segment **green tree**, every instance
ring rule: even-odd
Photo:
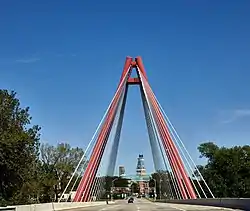
[[[105,198],[108,195],[110,195],[112,191],[111,192],[112,187],[129,187],[129,179],[123,178],[116,176],[105,176],[104,188],[105,192]],[[101,197],[104,198],[104,196]]]
[[[41,144],[41,168],[42,182],[41,186],[45,190],[43,195],[45,196],[44,201],[50,201],[54,199],[57,201],[60,194],[62,194],[67,184],[84,153],[83,149],[77,147],[73,149],[69,144],[63,143],[59,143],[56,147],[48,144]],[[82,169],[86,168],[87,162],[86,156],[83,160],[81,165],[78,169]],[[71,183],[71,186],[68,187],[68,191],[70,190],[73,184],[75,177]],[[76,189],[78,184],[76,184],[74,189]],[[79,179],[78,182],[79,184]]]
[[[133,182],[131,185],[131,192],[134,193],[139,193],[140,191],[139,184],[137,182]]]
[[[201,157],[205,157],[208,161],[206,165],[198,167],[205,180],[208,184],[212,191],[216,197],[250,197],[250,145],[242,146],[235,146],[231,148],[219,147],[211,142],[201,144],[198,148],[201,154]]]
[[[39,132],[40,128],[36,125],[31,125],[31,117],[29,113],[29,107],[21,108],[19,99],[17,99],[15,92],[0,89],[0,94],[0,203],[9,204],[28,203],[30,196],[26,191],[28,186],[33,182],[33,176],[31,173],[34,169],[38,160],[39,144]]]
[[[170,172],[161,170],[152,174],[151,177],[152,177],[149,184],[150,187],[155,187],[157,195],[157,196],[159,199],[161,194],[161,198],[165,197],[166,198],[176,198],[175,194],[173,197],[174,191],[172,190],[173,188],[173,186],[170,175]]]
[[[114,182],[114,186],[117,187],[128,187],[129,185],[129,179],[123,178],[119,178]]]

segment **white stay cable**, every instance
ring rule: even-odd
[[[188,172],[191,182],[193,185],[197,194],[198,194],[198,197],[201,198],[200,194],[192,178],[192,173],[193,175],[192,171],[193,171],[191,166],[187,158],[175,137],[173,133],[173,132],[169,126],[168,122],[167,121],[167,125],[169,129],[170,133],[175,141],[175,142],[180,150],[189,168],[185,168],[189,171]],[[207,198],[205,193],[200,184],[199,184],[201,189],[203,192],[203,193],[205,196]],[[196,180],[198,181],[198,177],[197,179],[196,175],[194,175]]]
[[[155,101],[154,95],[153,97],[151,91],[150,93],[151,90],[149,85],[147,81],[145,79],[141,81],[143,81],[145,80],[145,82],[149,91],[149,92],[151,95],[152,99],[155,103],[157,105]],[[186,189],[189,190],[187,189],[187,185],[185,182],[183,183]],[[181,166],[182,161],[179,161],[177,159],[178,164],[179,162]],[[158,113],[160,113],[160,110],[158,110]],[[188,194],[189,196],[189,192],[188,190]]]
[[[149,116],[151,123],[152,121],[152,126],[153,132],[156,138],[156,140],[160,149],[160,150],[164,165],[165,165],[166,170],[171,169],[172,169],[173,172],[173,170],[170,165],[168,160],[167,160],[168,162],[167,163],[162,149],[163,147],[161,142],[160,144],[160,138],[158,130],[156,126],[156,123],[154,118],[150,112],[149,111]],[[172,174],[169,172],[167,172],[171,175],[169,175],[171,180],[172,180],[173,185],[175,193],[178,199],[182,198],[180,193],[177,185],[175,179],[174,179]],[[148,102],[146,101],[148,105],[148,108],[152,110],[150,102]],[[145,96],[148,93],[144,93]],[[171,186],[169,183],[170,187],[171,189]]]
[[[97,195],[97,199],[98,201],[101,197],[104,191],[104,179],[102,178],[105,178],[100,176],[100,181],[99,179],[101,186],[99,187],[101,187],[99,191],[98,189]]]
[[[98,174],[96,176],[92,190],[90,191],[90,195],[91,199],[94,199],[94,196],[96,199],[96,194],[99,188],[100,184]]]
[[[101,198],[100,197],[100,195],[103,191],[104,187],[103,176],[102,178],[100,174],[100,179],[99,180],[100,184],[100,188],[97,192],[97,199]]]
[[[188,171],[191,182],[193,185],[197,194],[198,194],[198,197],[201,198],[200,194],[192,178],[193,170],[188,160],[181,147],[176,139],[176,138],[173,133],[173,132],[169,126],[169,124],[167,123],[169,130],[172,136],[175,141],[175,142],[180,150],[189,168],[186,168]],[[202,191],[206,198],[207,198],[207,197],[202,187],[199,182],[198,183]],[[197,176],[194,174],[195,179],[198,181],[198,180]]]
[[[75,182],[74,182],[72,187],[69,193],[71,193],[73,192],[73,188],[74,189],[77,182],[80,176],[82,176],[82,175],[84,171],[87,166],[88,165],[86,165],[88,161],[87,157],[89,156],[91,151],[90,150],[88,155],[87,155],[82,167],[82,168],[78,174],[76,180],[75,178]],[[70,194],[69,194],[67,198],[67,202],[70,196]],[[73,203],[73,199],[71,202]]]
[[[122,89],[121,94],[119,97],[118,102],[116,106],[117,107],[114,107],[115,116],[113,121],[113,125],[110,125],[110,127],[112,127],[109,133],[111,133],[109,138],[109,140],[107,140],[107,142],[109,141],[112,136],[112,132],[111,134],[113,127],[114,129],[116,123],[115,122],[117,115],[119,115],[119,112],[117,112],[117,109],[121,108],[122,104],[122,99],[124,98],[126,86],[124,86],[120,89]],[[109,154],[109,158],[111,154],[112,156],[112,151],[110,152],[109,153],[108,146],[107,144],[103,150],[102,151],[102,155],[99,163],[98,170],[99,174],[101,170],[102,170],[104,166],[107,167],[104,164],[106,163],[104,157],[105,159],[105,154],[107,157]],[[108,135],[108,132],[105,136],[105,138],[107,138],[106,135]],[[95,175],[94,175],[95,173],[93,172],[93,176],[97,176]],[[112,162],[115,161],[111,159]],[[111,160],[109,159],[108,160],[108,162]],[[95,193],[91,193],[92,195]],[[110,142],[111,144],[113,143],[111,142]],[[109,169],[105,169],[108,170],[109,170]],[[109,168],[109,164],[108,167]],[[93,189],[92,190],[93,192]]]
[[[101,195],[101,193],[102,195],[104,191],[105,193],[105,177],[103,176],[102,178],[100,175],[100,190],[99,188],[97,195],[97,199],[99,197],[100,199]]]
[[[140,71],[139,66],[138,68],[138,72],[139,72],[142,83],[142,85],[145,97],[149,107],[149,111],[150,117],[153,123],[155,132],[156,132],[158,137],[159,137],[159,133],[156,127],[156,124],[155,119],[154,119],[152,110],[150,102],[148,98],[148,92],[147,94],[144,82],[145,79],[144,78]],[[181,196],[180,191],[178,187],[177,182],[174,177],[175,176],[170,173],[170,176],[172,180],[176,194],[177,198],[181,198]],[[170,164],[168,162],[169,167],[168,167],[166,162],[165,161],[162,150],[161,151],[161,152],[166,169],[170,168],[174,173],[173,169],[172,169]],[[161,145],[159,141],[159,139],[158,138],[158,143],[161,150]]]
[[[99,188],[96,188],[94,195],[97,200],[98,196],[98,195],[101,189],[102,189],[101,177],[99,174],[98,181],[98,186],[97,187]]]
[[[98,177],[96,174],[96,176],[93,183],[92,189],[90,191],[89,198],[90,196],[90,201],[93,201],[94,197],[95,190],[99,187],[97,187],[98,185]]]
[[[98,185],[100,185],[100,181],[99,183],[98,180],[96,182],[96,184],[94,184],[94,188],[92,190],[93,192],[89,195],[94,195],[95,193],[98,189]],[[100,176],[100,169],[102,169],[103,165],[102,160],[103,162],[103,157],[100,162],[100,164],[98,169],[97,176],[99,174]],[[96,179],[98,178],[96,175]]]
[[[191,179],[193,175],[196,180],[202,192],[206,199],[207,197],[207,196],[203,188],[200,183],[198,178],[194,172],[194,171],[191,165],[182,149],[182,148],[179,144],[177,139],[175,135],[174,135],[171,127],[169,127],[170,125],[167,123],[173,137],[175,141],[175,142],[178,146],[181,151],[186,162],[189,168],[190,172],[189,171],[191,181],[200,199],[201,198],[202,198],[193,180],[194,179]]]
[[[186,168],[188,171],[190,178],[191,178],[192,173],[192,167],[191,167],[189,162],[186,156],[175,137],[172,130],[171,131],[171,127],[168,126],[170,126],[166,120],[164,121],[166,122],[169,129],[170,133],[174,139],[181,152],[183,156],[186,161],[189,168],[190,169]],[[155,95],[154,95],[152,90],[148,83],[146,81],[146,85],[155,99],[158,104],[160,103],[157,100]],[[191,179],[191,182],[193,185],[199,197],[200,198],[201,198],[200,194],[195,184],[193,183],[195,182]],[[206,196],[206,195],[201,186],[200,187],[202,190],[204,195]],[[195,175],[196,179],[198,178]],[[191,171],[191,175],[190,173]]]
[[[101,180],[100,174],[99,173],[96,177],[96,184],[94,188],[93,187],[93,191],[91,195],[92,199],[96,198],[95,199],[96,201],[97,197],[99,190],[100,190],[102,185],[100,180]]]
[[[131,65],[130,65],[123,78],[123,79],[119,85],[116,92],[111,101],[108,107],[99,124],[87,147],[84,153],[77,166],[68,183],[65,189],[58,202],[60,202],[68,187],[76,173],[81,163],[85,156],[85,155],[93,141],[103,122],[115,98],[118,93],[120,88],[123,84],[125,81],[125,79],[131,67]]]
[[[118,98],[118,105],[116,109],[115,116],[113,122],[112,128],[109,136],[109,140],[107,146],[105,150],[105,155],[109,156],[108,157],[107,172],[106,174],[109,176],[113,176],[116,162],[120,138],[118,140],[117,137],[117,130],[119,130],[119,128],[117,128],[121,117],[121,111],[124,101],[126,86],[125,87],[124,85],[123,90],[119,100]],[[108,150],[108,147],[110,147],[110,150]]]
[[[86,154],[88,151],[91,145],[94,140],[96,135],[99,130],[99,129],[103,122],[106,116],[109,109],[110,108],[108,108],[103,117],[96,130],[93,136],[86,149],[76,168],[69,181],[66,187],[65,188],[65,189],[59,200],[59,202],[60,202],[63,196],[68,188],[68,187],[70,184],[73,178],[78,170],[78,169],[81,164],[81,163],[86,155]]]
[[[65,188],[58,202],[60,202],[63,196],[67,190],[70,184],[76,173],[77,172],[80,165],[84,158],[86,158],[86,160],[84,162],[83,166],[84,168],[87,160],[86,154],[88,151],[91,145],[94,140],[94,138],[102,122],[101,121],[96,131],[88,145],[85,152],[84,153],[77,166],[75,169],[75,170]],[[82,173],[80,173],[77,178],[76,180],[77,182],[77,180],[81,174]],[[74,184],[72,188],[73,190],[74,186]],[[84,169],[83,170],[84,172]],[[69,196],[68,197],[69,199]]]
[[[95,195],[98,190],[98,186],[100,186],[101,185],[99,179],[98,181],[98,176],[96,176],[96,180],[97,179],[95,186],[94,184],[94,187],[92,191],[93,191],[91,194],[92,196],[96,196]],[[98,170],[97,175],[100,175],[100,171],[99,173],[100,169],[102,169],[102,162],[100,162],[100,166]]]
[[[82,174],[84,171],[85,166],[87,161],[87,157],[86,160],[84,164],[82,165],[84,166],[80,172],[75,180],[75,182],[74,182],[72,187],[70,191],[71,194],[73,190],[74,189],[77,182],[79,178]],[[70,194],[67,199],[67,201],[68,201]],[[73,203],[73,200],[72,201]]]
[[[156,125],[155,120],[153,117],[153,113],[152,111],[151,104],[149,102],[150,102],[148,98],[148,94],[146,90],[144,82],[144,77],[142,73],[141,75],[141,72],[138,66],[138,71],[141,79],[143,91],[144,91],[144,94],[146,98],[147,103],[148,103],[149,109],[150,113],[149,111],[152,120],[153,120],[154,125]],[[175,178],[174,180],[173,175],[169,174],[173,177],[171,178],[173,182],[174,183],[176,183]],[[177,198],[179,194],[179,192],[177,190],[179,189],[177,187],[176,192]],[[164,164],[166,164],[165,161]],[[175,184],[175,186],[176,185],[178,184]],[[157,132],[157,129],[156,130]],[[158,140],[159,142],[159,139]]]
[[[193,171],[192,168],[187,160],[187,156],[186,158],[185,154],[179,144],[178,141],[178,139],[186,152],[189,158],[193,164],[195,168],[204,182],[209,191],[213,198],[214,198],[214,196],[207,184],[202,175],[198,169],[190,154],[189,153],[184,144],[180,138],[177,132],[169,119],[155,95],[149,85],[150,90],[161,110],[165,118],[167,123],[170,127],[168,128],[172,128],[173,132],[175,133],[174,137],[177,137],[176,142],[182,152],[191,170],[192,171]],[[197,181],[199,185],[200,186],[202,191],[206,198],[208,198],[207,197],[203,189],[200,184],[198,178]],[[197,178],[196,175],[195,177]],[[173,133],[172,134],[173,136]]]
[[[173,130],[175,134],[175,135],[180,142],[182,146],[186,152],[189,158],[193,164],[194,168],[196,169],[199,174],[199,175],[204,182],[210,193],[213,198],[214,198],[214,196],[211,190],[204,179],[201,173],[197,167],[191,156],[185,146],[183,142],[175,129],[173,125],[164,111],[157,99],[156,100],[160,107],[167,121]],[[205,195],[203,188],[201,188],[203,192],[203,193],[207,199],[206,193]],[[199,181],[197,178],[197,182],[199,183]]]
[[[158,143],[162,157],[166,170],[171,169],[173,173],[173,170],[167,158],[166,160],[164,154],[162,147],[163,149],[162,143],[160,143],[159,136],[156,126],[155,125],[153,126],[156,134]],[[174,176],[169,170],[168,175],[169,173],[170,178],[172,181],[173,186],[177,199],[180,199],[181,197],[180,191],[177,184],[175,178],[174,180]],[[153,117],[149,117],[153,120],[154,123],[154,121]],[[171,184],[169,184],[169,185],[171,189]]]
[[[131,67],[131,64],[124,75],[123,79],[122,80],[117,89],[117,90],[110,103],[107,110],[106,111],[104,116],[102,120],[103,121],[110,109],[110,108],[118,94],[122,86],[126,85],[126,80]],[[101,124],[100,122],[98,129],[99,129],[99,128]],[[81,202],[83,197],[83,195],[81,198]],[[80,191],[82,192],[82,190],[83,186]]]

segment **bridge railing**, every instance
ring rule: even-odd
[[[160,200],[156,200],[156,202],[170,203],[181,204],[197,205],[210,206],[222,207],[226,208],[239,209],[243,210],[250,211],[250,198],[208,198],[206,199],[194,199],[180,200],[166,199]]]

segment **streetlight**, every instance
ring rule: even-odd
[[[114,178],[116,179],[112,180],[111,189],[112,193],[111,194],[111,201],[113,201],[113,190],[114,182],[120,178],[118,177],[119,178]]]

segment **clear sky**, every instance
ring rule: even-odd
[[[250,144],[250,126],[250,26],[250,0],[201,0],[149,1],[145,0],[129,1],[117,1],[113,0],[97,1],[92,0],[56,1],[11,0],[0,2],[0,88],[16,90],[23,106],[30,106],[34,124],[39,124],[42,128],[41,141],[53,144],[60,142],[68,142],[73,146],[86,147],[91,138],[115,91],[127,55],[134,56],[141,55],[143,59],[150,83],[158,99],[175,126],[196,162],[200,162],[197,146],[202,142],[211,140],[220,145]],[[152,164],[147,133],[138,88],[133,86],[129,92],[119,153],[118,164],[124,164],[128,173],[135,173],[137,155],[142,152],[145,157],[145,164],[148,170],[152,171]]]

